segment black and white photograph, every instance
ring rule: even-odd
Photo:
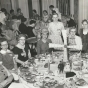
[[[88,0],[0,0],[0,88],[88,88]]]

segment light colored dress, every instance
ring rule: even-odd
[[[52,43],[59,44],[63,44],[63,42],[61,36],[58,32],[58,29],[60,29],[62,33],[62,30],[64,30],[64,26],[62,22],[58,22],[56,23],[52,22],[50,23],[49,24],[48,30],[49,32],[49,39],[51,39]]]

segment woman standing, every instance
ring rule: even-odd
[[[49,23],[49,29],[48,27],[49,33],[49,39],[51,39],[52,43],[58,44],[62,44],[62,39],[60,34],[59,36],[58,30],[62,30],[60,31],[64,30],[64,26],[63,23],[58,21],[58,14],[54,14],[52,18],[53,20],[53,22]]]
[[[26,45],[25,42],[26,38],[25,35],[21,34],[18,36],[18,42],[16,46],[14,47],[13,52],[14,54],[18,56],[17,60],[16,60],[18,64],[18,66],[23,65],[24,66],[29,58],[31,57],[30,51],[28,45],[27,47],[27,43]]]
[[[86,53],[88,52],[88,21],[86,19],[82,21],[82,27],[84,28],[80,29],[80,35],[82,39],[82,43],[83,47],[82,46],[82,51]]]

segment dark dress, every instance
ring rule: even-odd
[[[25,44],[25,46],[24,50],[26,54],[26,56],[24,56],[22,55],[23,51],[23,50],[15,46],[13,50],[12,50],[14,54],[18,55],[18,59],[24,62],[28,60],[28,52],[29,48],[27,44]],[[18,67],[22,64],[17,63]]]
[[[19,26],[19,30],[21,33],[22,34],[27,34],[27,26],[23,23],[22,22]]]
[[[29,26],[27,28],[27,32],[28,38],[35,37],[34,33],[33,32],[33,27]]]
[[[82,39],[82,44],[83,46],[82,51],[83,53],[87,53],[88,51],[88,32],[85,36],[83,33],[83,29],[80,29],[80,35]]]

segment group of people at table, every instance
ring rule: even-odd
[[[26,41],[27,34],[28,36],[28,38],[34,37],[38,38],[37,39],[36,53],[39,55],[40,54],[44,54],[53,50],[49,49],[49,43],[64,45],[64,41],[63,30],[67,30],[64,27],[63,23],[60,21],[58,21],[58,14],[54,11],[52,15],[52,22],[49,23],[47,19],[47,15],[45,15],[43,21],[38,21],[37,24],[35,20],[31,20],[30,22],[30,26],[29,24],[27,28],[26,25],[26,18],[23,18],[21,15],[21,24],[19,26],[19,30],[15,28],[17,25],[14,28],[14,24],[12,27],[13,30],[8,31],[9,29],[7,28],[8,30],[5,30],[5,24],[1,23],[0,24],[0,29],[2,29],[2,31],[0,41],[0,74],[0,88],[15,88],[16,86],[22,88],[23,88],[23,83],[21,86],[20,84],[22,83],[11,83],[15,80],[13,80],[14,73],[12,77],[12,75],[10,71],[14,71],[15,62],[17,63],[17,67],[20,67],[21,65],[25,66],[27,63],[29,58],[30,60],[31,58],[31,54],[34,54],[32,53],[31,52],[30,47]],[[67,34],[67,41],[69,46],[66,47],[70,47],[72,49],[74,46],[76,50],[81,51],[84,53],[87,53],[88,51],[88,42],[87,38],[88,34],[88,22],[87,20],[83,20],[82,23],[82,29],[80,29],[80,36],[76,35],[77,29],[75,27],[71,27],[69,28],[69,32]],[[55,50],[63,50],[63,48],[55,48]],[[13,16],[13,20],[17,22],[18,21],[14,19],[17,17]],[[11,43],[10,49],[7,47],[9,47],[9,43],[10,45]],[[20,31],[21,34],[18,34],[18,31]],[[15,44],[13,40],[16,40],[16,42]],[[12,37],[14,37],[15,38],[10,39]],[[18,37],[16,39],[15,36]],[[11,47],[11,46],[15,45],[13,46],[15,47]],[[20,19],[19,15],[18,18]],[[36,23],[36,27],[35,25]],[[35,26],[35,30],[34,28]],[[11,31],[11,33],[9,32]],[[15,33],[15,35],[13,34]],[[8,86],[10,87],[7,87]]]

